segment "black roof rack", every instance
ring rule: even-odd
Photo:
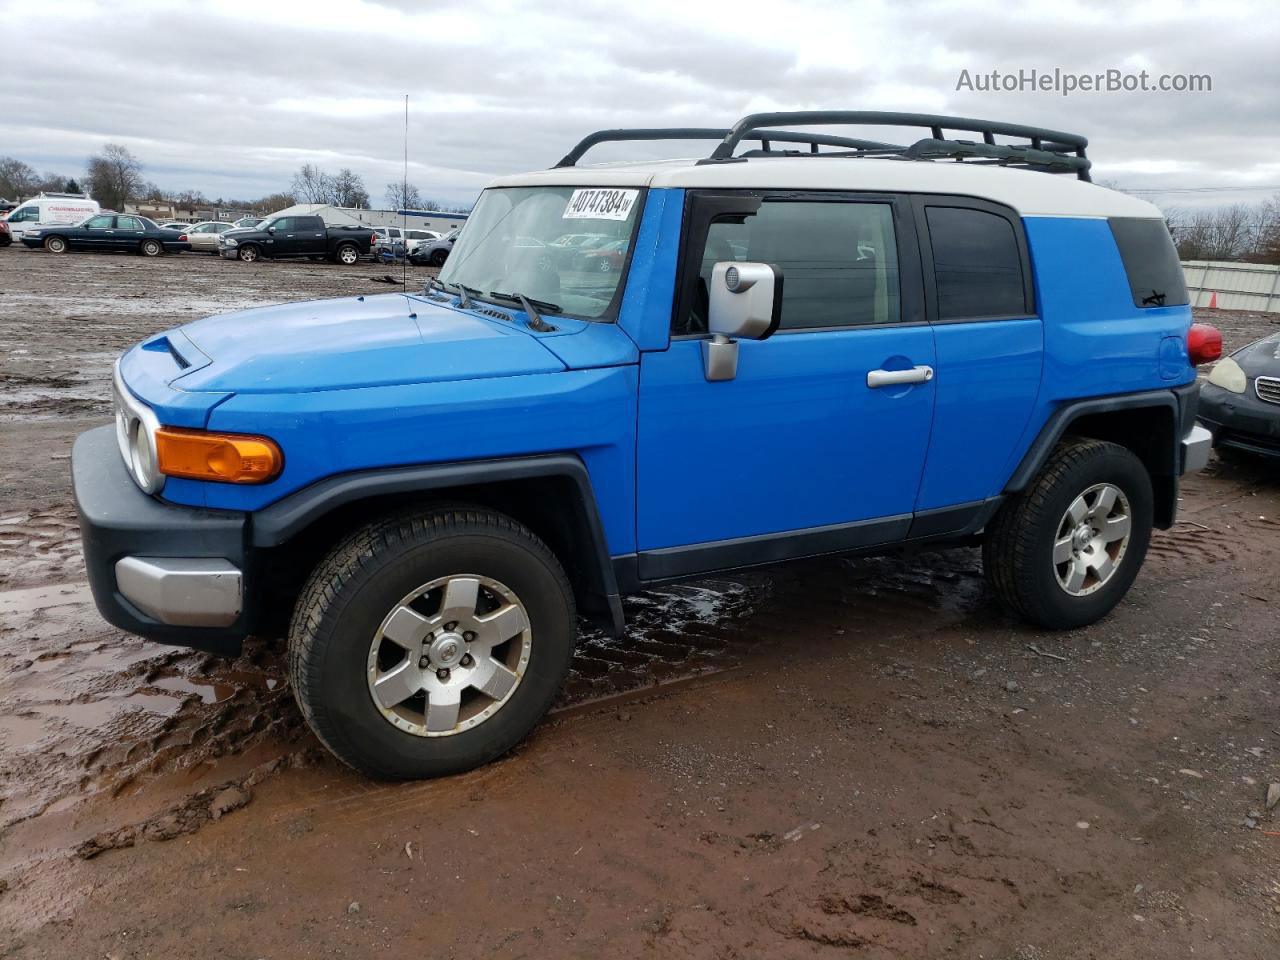
[[[1073,173],[1081,180],[1090,181],[1090,162],[1086,156],[1087,138],[1076,134],[1017,124],[928,114],[870,111],[800,111],[754,114],[743,118],[728,130],[712,128],[661,128],[604,130],[585,137],[555,167],[572,167],[591,147],[600,143],[620,141],[713,139],[721,141],[709,157],[699,163],[739,162],[754,157],[807,155],[851,157],[895,157],[910,160],[949,159],[983,165],[1019,166],[1050,173]],[[927,128],[931,136],[903,145],[821,134],[772,129],[778,125],[899,126]],[[981,141],[948,138],[944,131],[981,133]],[[734,155],[743,140],[761,141],[761,148]],[[773,148],[774,142],[808,145],[808,152]],[[1019,144],[996,144],[995,136],[1018,138],[1028,142]],[[838,152],[819,153],[819,146],[840,147]]]
[[[733,131],[729,128],[624,128],[598,131],[585,137],[556,164],[555,168],[573,167],[590,148],[605,142],[676,140],[725,140]],[[809,145],[813,154],[820,145],[857,150],[889,150],[900,149],[891,144],[824,134],[772,130],[757,130],[739,139],[762,140],[763,150],[771,153],[770,144],[774,141]]]

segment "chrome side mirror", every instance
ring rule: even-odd
[[[738,352],[737,338],[763,340],[776,331],[780,322],[783,282],[781,271],[771,264],[728,261],[715,263],[709,285],[708,328],[713,338],[702,343],[705,376],[708,381],[729,380],[736,376]]]

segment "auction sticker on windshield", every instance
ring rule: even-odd
[[[591,188],[575,189],[566,206],[562,219],[626,220],[629,216],[639,192],[635,189]]]

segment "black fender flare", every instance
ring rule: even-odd
[[[562,557],[573,580],[586,584],[602,624],[619,637],[625,626],[618,585],[588,471],[582,460],[571,453],[541,455],[373,469],[335,475],[321,480],[250,514],[249,542],[253,548],[268,549],[285,545],[323,516],[347,504],[387,497],[551,479],[562,482],[571,493],[570,502],[557,504],[570,510],[568,535],[575,544],[574,557]]]
[[[1173,525],[1176,508],[1178,478],[1182,472],[1181,453],[1178,442],[1194,422],[1199,391],[1198,382],[1133,393],[1080,399],[1065,403],[1053,411],[1011,475],[1003,490],[1006,495],[1021,492],[1032,482],[1053,450],[1074,423],[1086,417],[1146,409],[1168,411],[1174,432],[1165,451],[1147,465],[1157,489],[1157,525],[1167,527]]]

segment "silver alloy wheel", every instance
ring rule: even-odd
[[[146,240],[142,246],[142,253],[147,256],[151,257],[159,255],[161,251],[161,246],[157,241],[151,240]]]
[[[1131,516],[1129,501],[1121,489],[1111,483],[1100,483],[1089,487],[1072,501],[1059,523],[1053,549],[1052,560],[1059,586],[1071,596],[1084,596],[1092,593],[1107,583],[1121,564],[1130,540]]]
[[[66,240],[60,237],[52,237],[45,241],[45,249],[50,253],[60,254],[65,252],[67,248]]]
[[[255,246],[250,245],[239,248],[238,256],[242,262],[255,262],[258,258],[258,251]]]
[[[437,737],[461,733],[491,718],[511,697],[524,677],[532,647],[532,632],[525,607],[510,589],[494,579],[472,574],[456,574],[431,581],[406,595],[384,619],[372,642],[367,663],[368,688],[376,708],[397,728],[418,736]]]
[[[358,251],[353,247],[349,246],[345,246],[339,250],[338,258],[344,265],[351,265],[356,263],[359,257]]]

